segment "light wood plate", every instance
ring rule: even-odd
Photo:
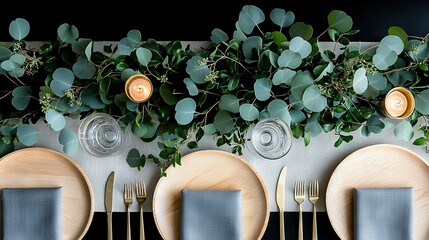
[[[243,239],[250,240],[261,239],[267,226],[269,215],[268,195],[264,184],[260,176],[248,162],[234,154],[219,150],[201,150],[186,155],[182,157],[182,165],[174,167],[171,166],[166,170],[167,176],[160,179],[157,184],[154,192],[153,203],[153,214],[156,225],[162,237],[167,240],[174,240],[179,239],[180,233],[180,198],[182,189],[203,190],[241,190],[242,194],[242,217]]]
[[[89,181],[83,169],[73,160],[67,156],[59,152],[50,149],[37,147],[33,147],[14,151],[4,156],[0,160],[0,189],[7,188],[22,188],[45,187],[62,187],[62,240],[71,240],[82,239],[89,227],[93,217],[94,207],[94,202],[92,189]]]
[[[429,233],[429,166],[425,159],[408,149],[394,145],[386,144],[379,144],[360,149],[347,156],[337,167],[330,178],[327,188],[326,195],[326,208],[329,219],[335,231],[342,240],[354,239],[353,224],[353,219],[354,201],[353,192],[355,187],[368,188],[397,187],[413,187],[413,230],[415,239],[418,240],[428,239]]]

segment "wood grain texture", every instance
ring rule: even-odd
[[[234,154],[219,150],[201,150],[182,156],[182,167],[169,167],[166,171],[168,177],[160,179],[154,191],[153,204],[153,213],[156,225],[163,238],[167,240],[175,240],[179,239],[180,231],[180,198],[182,189],[201,190],[241,190],[242,194],[242,216],[243,240],[250,240],[261,239],[268,224],[269,214],[268,195],[264,183],[259,175],[248,162]]]
[[[0,159],[0,189],[7,188],[25,188],[48,187],[62,187],[62,239],[67,240],[71,240],[82,239],[91,224],[94,210],[94,200],[90,182],[82,169],[74,160],[63,154],[47,148],[35,147],[17,150],[5,156]]]
[[[354,198],[353,196],[355,187],[366,188],[400,187],[413,187],[413,229],[415,240],[424,240],[428,238],[429,234],[429,167],[427,162],[420,156],[405,148],[394,145],[386,144],[379,144],[360,149],[347,156],[337,167],[332,174],[328,184],[326,195],[326,207],[329,218],[334,229],[340,238],[344,240],[354,239],[353,224],[353,210]]]

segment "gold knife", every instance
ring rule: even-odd
[[[114,179],[115,173],[116,172],[112,171],[109,176],[106,183],[105,190],[105,194],[104,198],[105,202],[105,206],[107,214],[108,234],[108,240],[112,240],[113,235],[112,232],[112,217],[113,201]]]
[[[284,220],[285,200],[285,182],[286,178],[287,168],[288,167],[284,166],[281,171],[278,180],[276,192],[276,201],[279,209],[280,221],[280,240],[285,240],[285,231]]]

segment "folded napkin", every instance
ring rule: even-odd
[[[354,213],[355,227],[354,231],[356,240],[378,240],[382,239],[397,240],[408,240],[413,239],[412,223],[413,213],[413,190],[411,186],[406,188],[356,188],[354,193],[355,193],[354,205],[355,205]]]
[[[181,236],[180,240],[226,240],[242,240],[242,227],[241,190],[187,190],[185,189],[181,191],[181,227],[180,232]]]
[[[7,188],[1,190],[1,195],[2,211],[1,215],[2,225],[2,240],[21,240],[25,239],[40,240],[58,240],[62,239],[62,207],[61,198],[62,188]]]

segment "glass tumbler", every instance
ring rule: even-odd
[[[102,113],[92,113],[83,119],[79,127],[79,140],[82,147],[89,153],[94,156],[98,157],[113,156],[122,153],[128,143],[129,131],[121,129],[117,121],[113,117],[108,114]]]
[[[290,128],[282,119],[276,118],[271,117],[271,118],[262,119],[253,127],[247,132],[246,141],[246,145],[249,149],[252,154],[256,153],[260,156],[267,159],[274,160],[278,159],[286,155],[291,148],[292,140],[292,136]]]

